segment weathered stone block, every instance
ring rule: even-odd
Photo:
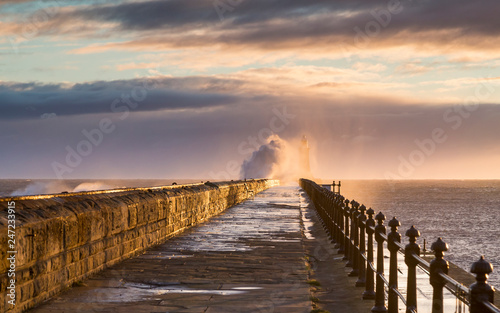
[[[69,215],[64,221],[64,244],[63,242],[64,249],[69,249],[73,248],[77,246],[79,241],[78,236],[78,220],[76,216],[72,215]]]
[[[98,242],[93,242],[90,246],[90,255],[94,255],[104,250],[104,243],[101,241],[96,241]]]
[[[128,210],[128,228],[134,228],[137,224],[137,206],[136,204],[132,204],[127,206]]]
[[[32,298],[33,296],[34,289],[33,286],[34,283],[31,281],[24,284],[25,285],[18,286],[20,294],[18,294],[19,298],[18,300],[19,302],[23,302],[28,300]]]
[[[97,241],[101,239],[105,236],[105,231],[103,223],[102,213],[101,212],[92,211],[90,214],[91,223],[90,226],[91,230],[90,235],[90,241],[93,242]]]

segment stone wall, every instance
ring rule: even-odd
[[[22,312],[53,296],[73,284],[109,266],[140,253],[146,249],[162,242],[186,229],[222,212],[227,208],[243,201],[252,195],[279,183],[268,179],[247,181],[214,183],[149,188],[124,189],[120,190],[11,198],[0,198],[0,312]],[[11,201],[15,201],[15,218],[16,222],[15,235],[15,307],[8,303],[12,276],[9,278],[10,254],[8,231],[8,206]]]

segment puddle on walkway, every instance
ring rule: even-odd
[[[259,290],[264,288],[261,287],[236,287],[231,289],[235,290]]]
[[[167,259],[186,258],[192,257],[195,255],[188,255],[176,253],[172,253],[156,252],[155,250],[155,253],[146,253],[142,255],[138,256],[138,258],[149,259]]]
[[[207,223],[185,233],[182,237],[174,238],[166,245],[168,249],[177,252],[206,252],[215,251],[219,252],[238,251],[242,252],[254,250],[256,246],[249,243],[262,241],[271,242],[295,242],[299,240],[288,238],[287,234],[301,232],[300,223],[301,218],[299,193],[300,189],[298,186],[284,186],[267,190],[257,195],[255,199],[248,201],[229,209],[223,214],[212,219]]]
[[[196,289],[176,284],[165,286],[158,286],[139,283],[125,283],[124,285],[118,288],[95,288],[82,293],[83,302],[112,303],[131,302],[142,301],[147,297],[153,297],[168,294],[188,294],[221,295],[226,296],[242,294],[246,293],[252,290],[256,290],[263,289],[260,287],[254,287],[250,286],[236,287],[229,289]]]
[[[301,192],[300,195],[300,210],[302,222],[304,229],[303,229],[306,239],[315,239],[311,232],[312,229],[314,224],[310,216],[310,214],[314,214],[313,212],[307,209],[308,205],[309,205],[309,201],[305,196],[305,192]]]

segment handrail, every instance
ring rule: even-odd
[[[401,235],[398,231],[400,223],[395,217],[388,222],[390,230],[386,233],[388,228],[384,225],[385,216],[381,212],[376,215],[370,207],[367,211],[365,206],[345,198],[341,195],[320,187],[313,181],[301,179],[300,184],[310,197],[318,212],[332,241],[344,256],[343,260],[348,261],[346,266],[353,268],[348,276],[359,276],[355,286],[364,286],[363,299],[376,300],[371,312],[382,312],[397,313],[399,298],[406,307],[406,313],[417,313],[417,292],[416,267],[421,268],[428,276],[433,289],[432,313],[443,313],[443,288],[447,289],[459,300],[470,307],[470,313],[481,313],[485,312],[500,313],[500,309],[493,304],[494,290],[487,282],[487,276],[493,269],[490,263],[486,262],[483,257],[478,261],[472,264],[471,272],[476,274],[476,282],[468,288],[448,275],[449,263],[443,259],[444,252],[448,250],[448,245],[439,238],[432,244],[431,248],[434,252],[436,258],[429,262],[420,257],[420,247],[415,240],[420,236],[420,232],[413,226],[404,234],[409,238],[409,243],[405,245],[401,243]],[[398,288],[398,253],[402,253],[408,270],[406,298]],[[389,278],[385,278],[384,263],[384,241],[390,253],[389,262]],[[377,241],[376,256],[376,262],[374,258],[374,241]],[[386,306],[385,285],[388,289],[388,303]]]
[[[490,312],[496,313],[500,313],[500,309],[495,306],[495,305],[488,301],[482,301],[482,305],[489,310],[490,310]]]
[[[447,283],[445,286],[449,291],[457,297],[463,302],[469,304],[469,300],[456,293],[460,292],[462,294],[469,294],[469,288],[464,287],[464,285],[444,273],[438,273],[443,280]],[[429,275],[430,263],[422,258],[418,255],[413,253],[412,256],[418,263],[417,267],[418,265],[422,269]],[[394,242],[400,249],[404,254],[404,245],[398,242]],[[387,240],[386,234],[381,236]],[[455,289],[449,288],[448,284],[455,288]]]

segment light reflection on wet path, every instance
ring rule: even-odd
[[[300,232],[300,207],[298,188],[278,187],[258,195],[255,199],[229,209],[222,215],[212,218],[209,223],[187,232],[182,236],[172,240],[165,246],[169,251],[182,252],[203,251],[207,252],[222,251],[249,251],[255,249],[251,241],[262,239],[272,242],[300,241],[300,238],[291,237],[286,235],[296,232]]]

